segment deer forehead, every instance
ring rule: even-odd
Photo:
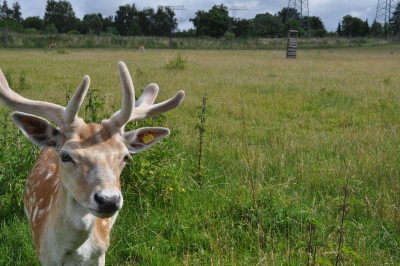
[[[87,160],[94,161],[98,160],[102,158],[108,160],[119,159],[129,152],[122,140],[119,132],[114,132],[106,126],[93,123],[84,124],[62,145],[61,150],[75,155],[82,158],[86,158]]]

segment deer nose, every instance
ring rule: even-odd
[[[122,205],[122,197],[120,193],[104,193],[100,192],[94,194],[94,199],[96,203],[98,206],[99,212],[106,213],[110,213],[115,212],[121,209]]]

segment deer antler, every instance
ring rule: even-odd
[[[158,93],[159,89],[158,85],[153,83],[147,86],[144,91],[135,103],[134,93],[134,89],[130,74],[124,62],[120,61],[118,65],[123,93],[123,103],[121,109],[112,115],[110,122],[118,128],[123,128],[127,122],[143,120],[153,116],[170,110],[178,106],[183,101],[185,94],[181,89],[173,98],[158,104],[153,105]]]
[[[62,106],[51,103],[39,101],[35,101],[27,99],[14,92],[9,86],[7,81],[0,68],[0,101],[7,107],[13,110],[27,113],[44,117],[56,123],[63,132],[71,128],[78,119],[77,115],[90,84],[90,79],[88,75],[84,77],[81,84],[73,96],[66,108]]]

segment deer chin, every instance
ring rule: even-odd
[[[92,209],[88,209],[91,214],[99,218],[109,218],[117,214],[118,212],[119,211],[111,212],[107,212],[109,213],[97,211]]]

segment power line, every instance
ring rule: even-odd
[[[236,11],[239,10],[247,10],[249,9],[245,6],[227,6],[227,10],[231,10],[232,12],[232,17],[236,18]]]
[[[161,5],[156,6],[159,8],[168,8],[172,10],[186,10],[184,7],[184,5],[180,6],[173,6]]]

